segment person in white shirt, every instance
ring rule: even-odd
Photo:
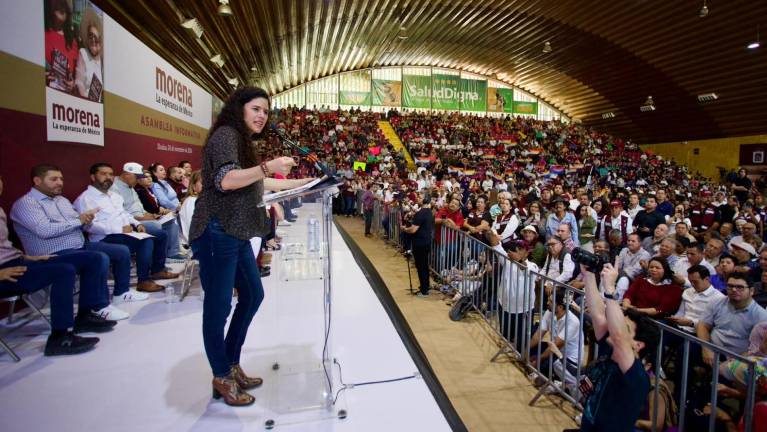
[[[683,291],[682,296],[682,301],[676,314],[666,319],[681,327],[682,330],[694,335],[699,319],[703,317],[705,311],[710,304],[724,297],[722,293],[713,287],[710,282],[710,271],[702,265],[698,264],[690,267],[688,270],[688,279],[691,286]]]
[[[644,209],[640,204],[639,195],[636,193],[631,193],[629,197],[629,203],[628,207],[626,211],[633,221],[638,213]]]
[[[101,243],[126,245],[136,256],[136,262],[138,282],[137,291],[154,292],[164,290],[163,286],[154,282],[154,280],[171,279],[178,277],[178,273],[173,273],[165,270],[165,265],[167,245],[167,236],[163,233],[147,238],[140,238],[142,233],[146,235],[144,226],[124,209],[122,196],[110,191],[114,181],[114,171],[110,164],[98,163],[91,166],[90,172],[91,184],[74,202],[75,209],[81,212],[90,209],[99,208],[92,222],[83,228],[89,235],[89,241],[96,246]]]
[[[622,249],[616,260],[615,267],[619,272],[619,278],[616,287],[615,295],[618,300],[622,299],[630,284],[634,279],[642,274],[644,270],[641,264],[642,261],[647,262],[651,259],[651,254],[641,247],[640,237],[638,233],[633,233],[628,236],[627,248]]]
[[[519,241],[511,243],[506,252],[499,244],[493,248],[507,255],[510,260],[504,260],[503,276],[498,294],[498,300],[500,307],[500,327],[501,333],[506,340],[514,344],[518,352],[522,349],[525,333],[529,334],[530,317],[535,306],[535,287],[533,283],[526,287],[526,274],[525,269],[535,272],[539,271],[537,265],[527,259],[530,252],[528,245],[523,242]]]
[[[202,189],[202,184],[201,171],[198,170],[193,172],[190,178],[190,184],[187,197],[183,201],[179,211],[180,233],[181,242],[188,245],[190,242],[188,237],[192,219],[198,195]]]
[[[610,231],[617,230],[621,233],[622,244],[626,244],[628,239],[628,235],[634,231],[633,223],[633,219],[627,212],[623,210],[622,203],[618,200],[613,200],[610,204],[610,209],[611,215],[598,219],[597,230],[597,237],[601,240],[607,240],[607,237]]]
[[[584,340],[580,327],[580,319],[565,306],[572,301],[570,293],[561,288],[555,291],[555,295],[549,296],[548,303],[548,308],[541,319],[539,328],[533,336],[530,343],[530,363],[537,366],[541,373],[548,374],[549,366],[553,352],[549,344],[553,344],[566,359],[568,372],[574,375],[584,351]],[[550,342],[544,342],[546,332],[551,334]],[[535,385],[541,386],[540,380],[536,379]],[[539,344],[541,344],[539,353]]]
[[[573,277],[575,266],[570,254],[565,248],[564,242],[560,237],[555,235],[550,237],[546,242],[547,254],[546,260],[541,270],[543,275],[562,284],[568,283]],[[546,280],[546,293],[550,295],[553,284]]]

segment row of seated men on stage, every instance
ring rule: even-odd
[[[39,164],[32,169],[30,190],[14,202],[8,217],[0,207],[0,296],[29,293],[49,287],[52,331],[47,340],[44,353],[49,356],[83,353],[91,349],[100,341],[97,337],[79,336],[84,333],[102,333],[111,331],[118,321],[128,319],[130,314],[119,307],[124,303],[146,301],[150,293],[163,291],[166,286],[157,282],[175,279],[180,275],[167,266],[184,262],[188,255],[179,246],[184,242],[182,225],[188,226],[200,186],[199,172],[192,173],[190,163],[185,161],[167,172],[162,164],[154,164],[146,170],[136,162],[126,163],[118,174],[110,164],[96,163],[90,167],[90,185],[72,202],[62,195],[65,172],[52,164]],[[23,251],[12,244],[9,238],[10,224],[20,240]],[[80,281],[76,312],[74,303],[77,277]],[[130,278],[134,269],[137,279],[135,286]],[[4,187],[0,176],[0,196]]]

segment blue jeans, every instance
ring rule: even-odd
[[[353,196],[347,196],[345,197],[344,198],[344,210],[343,214],[344,214],[348,216],[352,216],[354,213],[354,207],[355,209],[354,203],[355,197]]]
[[[86,251],[63,251],[45,261],[30,261],[20,258],[1,264],[0,268],[20,266],[26,266],[27,270],[23,275],[17,278],[17,282],[5,281],[0,282],[0,292],[19,289],[26,293],[31,293],[51,285],[50,297],[52,326],[54,330],[65,330],[73,326],[73,299],[75,279],[78,273],[81,278],[81,287],[79,297],[79,312],[83,313],[87,311],[101,309],[109,304],[105,270],[108,263],[106,257],[102,254]]]
[[[130,284],[131,260],[131,251],[129,247],[125,245],[107,243],[99,241],[100,242],[89,242],[85,244],[84,248],[89,251],[99,252],[108,256],[108,264],[111,264],[113,276],[115,282],[113,291],[114,295],[120,295],[128,291]]]
[[[229,375],[232,365],[239,364],[241,350],[250,324],[264,297],[264,293],[259,270],[254,253],[249,242],[226,234],[218,221],[214,219],[210,221],[203,234],[191,243],[193,254],[200,264],[200,277],[204,295],[202,329],[205,350],[214,376],[221,377]],[[231,310],[232,291],[235,286],[238,290],[238,299],[226,336],[224,332],[227,318]]]
[[[157,237],[164,232],[167,237],[167,249],[166,256],[172,257],[180,254],[179,239],[179,224],[175,221],[171,221],[161,225],[156,221],[142,221],[147,233]]]

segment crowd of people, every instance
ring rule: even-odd
[[[284,121],[319,118],[327,131],[339,130],[339,138],[314,128],[331,147],[311,147],[345,179],[335,210],[340,215],[365,217],[365,235],[370,235],[374,205],[379,206],[387,236],[392,214],[409,222],[424,206],[426,195],[437,226],[433,243],[443,250],[456,247],[458,229],[554,281],[586,289],[589,276],[571,258],[575,247],[601,256],[616,273],[610,296],[636,324],[652,318],[726,350],[759,360],[758,376],[747,377],[738,361],[722,357],[721,371],[712,371],[714,352],[694,348],[690,358],[695,371],[690,388],[710,382],[711,373],[719,373],[719,396],[739,400],[741,411],[723,403],[715,411],[718,422],[735,428],[742,415],[745,384],[758,378],[757,399],[762,402],[767,396],[766,375],[767,347],[761,344],[767,334],[767,290],[767,249],[762,248],[767,237],[764,222],[767,212],[763,179],[751,179],[743,168],[720,179],[710,179],[688,171],[686,167],[641,150],[637,145],[578,125],[521,118],[494,118],[461,114],[391,113],[387,116],[419,166],[415,173],[404,170],[404,158],[373,131],[379,114],[335,111],[325,113],[289,108],[279,114]],[[546,331],[562,332],[551,336],[555,340],[579,340],[569,332],[583,330],[573,312],[579,305],[558,303],[549,306],[556,316],[554,331],[542,324],[533,337],[541,338]],[[680,343],[663,342],[667,377],[652,377],[653,385],[679,395]],[[509,310],[515,283],[497,293],[501,320],[507,323],[523,310]],[[646,348],[635,351],[645,368],[655,363],[655,340],[643,330]],[[636,404],[637,429],[652,429],[648,396]],[[688,409],[704,411],[710,392],[688,392]],[[675,414],[670,397],[657,426],[669,425]],[[767,426],[764,401],[755,408],[755,425]],[[302,135],[300,126],[293,128],[294,137],[310,147],[313,139]],[[448,273],[467,264],[459,259],[448,264]],[[363,139],[348,131],[370,131]],[[506,338],[520,341],[514,328]],[[354,162],[366,162],[365,168],[354,170]],[[605,342],[592,334],[591,341],[596,345]],[[565,330],[562,317],[569,314],[569,324]],[[345,149],[332,146],[343,140]]]
[[[664,341],[664,364],[671,370],[666,377],[649,377],[646,372],[655,361],[656,333],[648,329],[650,319],[664,322],[723,349],[758,360],[758,376],[746,377],[739,362],[723,357],[720,371],[711,370],[715,353],[704,348],[690,353],[696,372],[690,386],[710,384],[710,374],[720,374],[720,394],[741,404],[714,407],[718,421],[735,428],[742,415],[745,383],[757,379],[756,425],[766,428],[767,392],[767,262],[764,179],[751,179],[743,169],[719,179],[705,178],[676,163],[641,150],[636,144],[579,125],[517,117],[493,118],[454,113],[378,112],[285,108],[273,111],[271,120],[292,139],[316,154],[326,167],[344,179],[333,208],[338,215],[365,217],[365,234],[370,236],[374,209],[379,209],[387,236],[394,216],[403,222],[401,234],[414,234],[433,217],[435,237],[407,236],[402,243],[416,255],[458,249],[461,230],[487,251],[493,249],[553,281],[586,291],[586,314],[592,323],[590,342],[614,356],[591,358],[588,370],[610,370],[598,365],[612,360],[623,373],[633,372],[639,393],[649,389],[644,380],[679,391],[678,368],[666,360],[666,354],[678,362],[679,343]],[[14,203],[8,220],[0,209],[0,285],[5,290],[22,281],[31,291],[53,284],[51,303],[54,329],[46,347],[46,355],[67,354],[89,350],[98,339],[77,337],[75,333],[107,331],[129,314],[119,309],[121,302],[146,300],[148,293],[164,289],[155,280],[176,278],[165,263],[184,260],[195,197],[201,188],[200,176],[187,162],[171,168],[129,162],[118,175],[109,164],[97,163],[90,169],[91,185],[72,203],[61,195],[64,172],[52,165],[38,165],[32,170],[30,191]],[[516,278],[511,278],[486,308],[498,312],[509,341],[520,341],[524,335],[538,341],[550,332],[552,345],[580,339],[571,332],[590,331],[578,322],[576,301],[552,294],[556,287],[547,287],[548,305],[541,310],[534,299],[521,308],[509,299],[522,297]],[[576,265],[571,253],[576,249],[600,256],[606,264],[598,289],[591,272]],[[408,172],[405,154],[386,141],[376,122],[385,118],[390,121],[419,167]],[[652,429],[646,394],[627,399],[639,429]],[[550,314],[530,336],[508,324],[524,313]],[[278,136],[270,134],[260,143],[264,160],[293,153],[282,148]],[[290,203],[270,209],[272,248],[277,221],[292,222]],[[313,163],[301,159],[290,177],[305,178],[320,175]],[[442,270],[452,272],[467,264],[458,251]],[[657,426],[670,425],[674,412],[670,397]],[[599,425],[594,412],[605,409],[585,404],[584,422]],[[71,304],[76,275],[80,276],[80,294],[76,317]],[[25,252],[10,244],[7,224],[12,223]],[[627,333],[616,328],[616,310],[632,322]],[[135,255],[137,285],[130,287],[131,255]],[[691,408],[705,409],[705,398],[691,401]],[[604,395],[605,390],[614,384],[595,385],[593,392]],[[110,269],[115,284],[111,296],[107,284]],[[428,288],[422,285],[418,295],[429,297]],[[578,325],[561,325],[565,317]],[[269,270],[260,264],[262,277]]]

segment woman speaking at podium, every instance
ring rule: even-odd
[[[200,279],[205,294],[203,306],[203,338],[206,354],[214,376],[212,383],[214,399],[223,398],[228,405],[243,406],[252,404],[256,399],[244,391],[262,385],[262,379],[247,376],[240,366],[240,353],[250,324],[264,297],[264,293],[256,257],[258,250],[253,250],[250,239],[264,235],[269,231],[263,199],[264,188],[274,190],[292,188],[305,184],[312,179],[290,180],[277,180],[269,178],[274,173],[288,174],[296,163],[292,157],[281,157],[267,161],[260,161],[252,141],[265,138],[269,118],[270,98],[262,88],[246,87],[237,90],[229,97],[209,133],[203,149],[202,174],[202,190],[197,201],[190,229],[190,238],[194,257],[200,262]],[[233,287],[238,287],[238,299],[226,337],[223,332],[230,311]]]

